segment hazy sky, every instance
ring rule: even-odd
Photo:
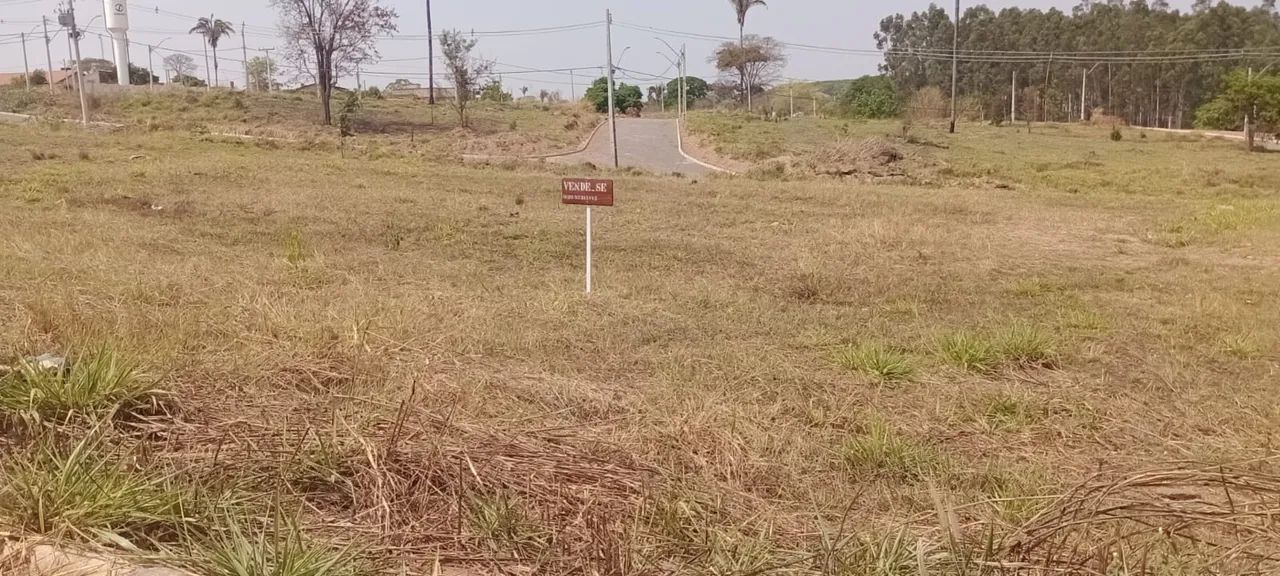
[[[738,31],[729,0],[556,0],[547,3],[522,0],[433,0],[435,31],[451,28],[480,32],[550,27],[604,20],[605,9],[611,9],[617,22],[734,38]],[[484,57],[498,61],[505,87],[514,90],[527,85],[535,95],[539,89],[561,90],[567,98],[575,79],[579,96],[586,81],[599,74],[605,60],[603,27],[551,34],[503,37],[479,36],[478,50]],[[874,49],[873,35],[881,18],[892,13],[924,9],[930,0],[770,0],[768,8],[755,8],[748,17],[747,32],[773,36],[783,41],[847,48]],[[200,53],[200,38],[185,33],[193,21],[154,10],[187,15],[208,14],[211,4],[218,19],[248,23],[246,43],[251,50],[280,46],[273,33],[277,16],[266,0],[134,0],[130,1],[131,40],[139,44],[164,42],[164,47]],[[422,38],[391,38],[379,44],[384,61],[367,67],[365,85],[384,85],[400,76],[425,83],[426,59],[426,43]],[[874,72],[881,58],[791,51],[786,76],[812,80],[846,78]],[[617,27],[613,30],[615,55],[624,53],[618,66],[645,73],[675,76],[667,61],[656,53],[666,49],[653,33]],[[58,0],[0,0],[0,35],[38,30],[41,15],[54,15]],[[381,0],[399,12],[399,35],[420,36],[426,33],[424,0]],[[688,45],[690,74],[711,79],[715,71],[705,62],[717,42],[667,37],[678,48],[681,42]],[[986,3],[995,9],[1010,6],[1070,9],[1078,0],[994,0]],[[9,38],[0,38],[0,71],[22,71],[21,45],[5,43]],[[90,57],[110,56],[110,43],[89,35],[82,43],[83,56]],[[103,13],[102,0],[77,0],[77,13],[82,24]],[[39,38],[27,42],[31,67],[45,68],[45,54]],[[222,79],[243,82],[243,67],[238,61],[222,61]],[[239,37],[223,41],[218,52],[226,59],[242,60]],[[517,67],[543,69],[590,68],[571,78],[567,72],[515,74]],[[55,67],[68,56],[65,37],[60,35],[51,43]],[[130,59],[146,67],[147,48],[134,44]],[[1174,7],[1185,9],[1192,0],[1174,0]],[[622,79],[631,83],[653,84],[653,79]],[[103,33],[101,17],[89,28]],[[155,67],[166,52],[157,51]],[[197,60],[203,77],[203,57]]]

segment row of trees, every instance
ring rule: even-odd
[[[1214,99],[1222,90],[1224,77],[1235,68],[1254,66],[1260,70],[1269,64],[1261,60],[1189,57],[1213,52],[1280,49],[1280,21],[1273,0],[1254,8],[1196,0],[1190,12],[1173,11],[1166,0],[1084,1],[1069,14],[1058,10],[1006,8],[997,12],[983,5],[967,8],[961,17],[959,91],[988,118],[1008,117],[1012,95],[1011,84],[1016,73],[1024,119],[1065,120],[1079,117],[1080,110],[1101,109],[1132,124],[1185,126],[1198,108]],[[953,21],[945,9],[934,5],[919,13],[893,15],[883,19],[874,38],[886,57],[881,67],[901,95],[908,96],[926,87],[945,87],[950,85]],[[1053,59],[1052,53],[1071,54],[1070,61]],[[1017,52],[1037,52],[1045,56],[1017,57]],[[1088,78],[1082,94],[1082,77]],[[1098,55],[1092,62],[1086,53]]]

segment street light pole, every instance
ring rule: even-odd
[[[612,162],[615,169],[619,168],[614,87],[614,63],[612,53],[612,37],[611,33],[612,23],[611,11],[606,10],[606,16],[607,70],[607,96],[608,116],[610,127],[611,140]]]

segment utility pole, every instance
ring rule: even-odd
[[[428,104],[433,107],[436,103],[435,98],[434,59],[434,41],[432,20],[431,7],[431,0],[426,0],[428,43],[428,65],[429,87]]]
[[[242,57],[244,61],[245,75],[245,92],[253,91],[252,90],[251,80],[249,66],[249,60],[247,54],[247,46],[245,38],[245,24],[242,20],[241,30],[242,44]]]
[[[269,92],[273,91],[274,87],[274,69],[273,62],[270,57],[270,52],[275,48],[264,48],[263,51],[266,59],[267,71],[267,84],[266,91]]]
[[[148,85],[149,91],[154,91],[154,80],[155,76],[154,72],[153,59],[154,46],[148,44]]]
[[[357,83],[357,92],[363,90],[361,76],[361,60],[356,60],[356,66],[355,70]]]
[[[576,101],[576,82],[574,72],[575,71],[571,69],[569,72],[571,83],[571,101]]]
[[[1251,119],[1252,121],[1251,114],[1252,110],[1246,109],[1244,121],[1244,134],[1248,151],[1253,153],[1254,149],[1254,137]],[[1253,67],[1248,67],[1248,83],[1252,86],[1253,76]]]
[[[679,112],[681,119],[687,115],[688,104],[687,99],[687,60],[686,45],[682,43],[680,57],[680,81],[679,85],[680,93]]]
[[[614,81],[614,63],[612,57],[612,43],[611,36],[612,18],[611,11],[606,10],[606,35],[608,68],[607,69],[607,96],[608,116],[611,138],[612,162],[615,169],[619,168],[619,163],[615,106]]]
[[[80,40],[81,32],[77,29],[74,6],[74,0],[67,0],[67,10],[59,13],[59,23],[69,29],[68,38],[73,47],[72,55],[75,60],[73,66],[73,73],[76,79],[82,115],[82,123],[88,126],[88,109],[81,66]]]
[[[1015,69],[1012,74],[1011,93],[1010,115],[1011,123],[1016,122],[1017,120],[1017,72]]]
[[[208,50],[208,42],[204,41],[202,44],[204,52],[204,58],[206,65],[206,91],[209,91],[212,87],[212,80]]]
[[[1043,121],[1048,122],[1049,98],[1048,99],[1050,87],[1052,65],[1054,54],[1055,53],[1051,52],[1046,67],[1046,74],[1045,83],[1042,91],[1043,97]]]
[[[953,27],[953,52],[952,56],[950,120],[949,133],[953,134],[956,132],[957,114],[957,93],[958,71],[958,43],[959,29],[961,17],[960,12],[960,0],[955,0],[955,23]]]
[[[1085,122],[1087,119],[1086,111],[1087,107],[1086,103],[1087,83],[1088,70],[1082,70],[1082,82],[1080,108],[1080,118],[1081,122]]]
[[[794,95],[794,82],[788,83],[789,109],[789,117],[793,118],[795,116]]]
[[[52,72],[51,44],[51,40],[48,34],[47,17],[42,16],[43,33],[46,49],[47,71],[47,83],[50,88],[50,92],[56,94],[55,84]]]
[[[29,69],[26,42],[26,33],[20,33],[24,65],[24,76],[26,84],[26,90],[30,92],[31,86],[31,77]]]

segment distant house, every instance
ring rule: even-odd
[[[308,83],[285,91],[293,93],[317,93],[317,83]],[[342,94],[351,93],[350,89],[339,86],[333,86],[333,93],[338,94]]]
[[[46,78],[56,86],[68,89],[74,88],[74,74],[72,70],[55,70],[50,73],[46,72]],[[24,81],[24,74],[21,72],[13,73],[0,73],[0,87],[10,86],[16,83],[21,86]],[[85,74],[85,81],[88,83],[94,83],[97,79],[94,74]]]
[[[411,98],[428,99],[430,94],[430,88],[425,88],[420,84],[404,79],[399,79],[387,85],[383,92],[383,96],[395,98]],[[435,87],[435,97],[437,101],[442,100],[450,100],[454,98],[454,92],[451,88]]]

